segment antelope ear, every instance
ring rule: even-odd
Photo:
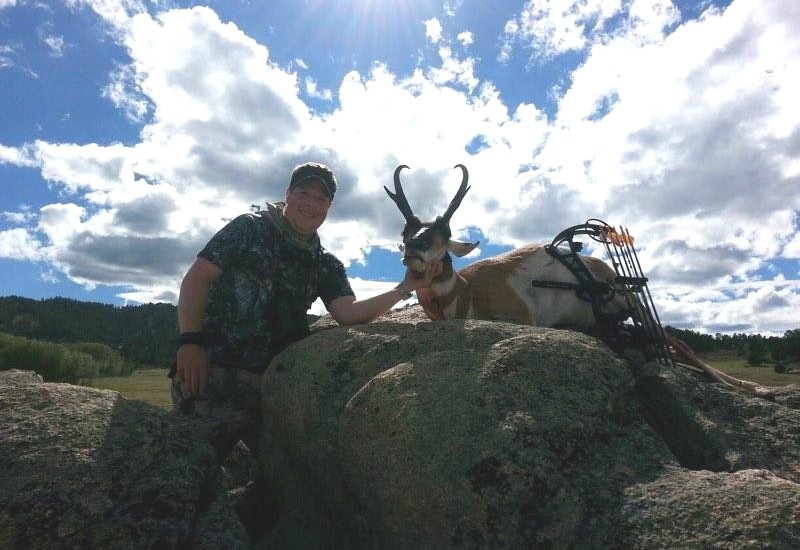
[[[474,243],[458,241],[450,239],[447,245],[447,250],[454,255],[458,257],[462,257],[468,254],[472,251],[479,245],[479,241]]]

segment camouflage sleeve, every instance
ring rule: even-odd
[[[253,247],[253,243],[256,238],[257,227],[254,217],[249,214],[244,214],[235,218],[215,234],[202,250],[198,254],[198,256],[210,261],[224,270],[240,261]]]
[[[337,298],[345,296],[355,296],[347,277],[343,264],[333,255],[327,252],[323,254],[321,272],[319,291],[319,295],[326,307]]]

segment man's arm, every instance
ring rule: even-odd
[[[405,277],[399,286],[402,290],[396,288],[379,295],[363,300],[357,300],[352,296],[343,296],[330,302],[328,309],[335,320],[341,325],[349,325],[366,323],[385,313],[400,300],[405,298],[405,294],[412,292],[419,288],[431,286],[432,281],[442,270],[442,263],[437,261],[429,263],[424,274],[419,274],[407,269]]]
[[[206,305],[210,286],[222,273],[221,268],[202,257],[198,257],[187,272],[182,282],[180,292],[178,304],[179,332],[200,332],[202,328],[202,320]],[[204,392],[208,370],[206,351],[203,346],[195,344],[185,344],[180,346],[177,353],[177,380],[183,382],[186,390],[190,395],[196,395]]]

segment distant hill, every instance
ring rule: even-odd
[[[159,367],[167,367],[174,353],[174,340],[177,334],[177,314],[175,305],[160,303],[118,307],[112,305],[61,298],[36,300],[14,296],[0,297],[0,332],[51,342],[96,342],[106,344],[117,350],[127,359],[137,364]]]

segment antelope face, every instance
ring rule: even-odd
[[[469,189],[467,185],[468,179],[468,173],[466,167],[458,163],[463,173],[463,178],[459,189],[445,213],[432,222],[422,222],[413,213],[403,191],[399,176],[402,169],[408,166],[402,165],[397,167],[394,174],[395,193],[384,187],[387,193],[396,204],[407,221],[402,233],[403,241],[401,249],[404,253],[403,264],[416,272],[424,272],[426,264],[432,261],[444,259],[448,252],[452,253],[457,256],[463,256],[474,249],[479,243],[468,243],[452,240],[449,222],[451,217],[460,204]]]
[[[431,224],[426,224],[412,233],[414,228],[406,224],[403,234],[403,241],[402,250],[404,254],[402,263],[416,272],[424,272],[426,263],[444,258],[448,250],[448,244],[450,240],[450,226],[435,222]]]

